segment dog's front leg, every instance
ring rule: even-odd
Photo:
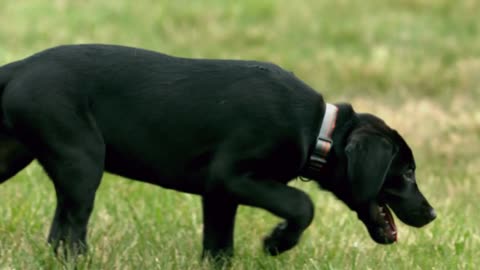
[[[270,235],[264,239],[264,248],[267,253],[271,255],[277,255],[294,247],[298,242],[303,231],[309,226],[313,219],[314,211],[313,203],[307,194],[299,190],[278,182],[266,180],[256,180],[246,177],[241,177],[223,182],[225,193],[237,200],[241,204],[261,208],[266,210],[286,220],[277,226]]]
[[[205,194],[202,199],[203,217],[204,226],[203,231],[203,247],[202,258],[207,259],[212,259],[217,264],[224,265],[233,254],[233,245],[234,223],[236,211],[238,204],[225,196],[225,194],[212,192],[214,193]]]

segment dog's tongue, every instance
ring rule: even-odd
[[[384,205],[379,207],[380,214],[384,220],[386,227],[386,234],[389,234],[387,235],[395,240],[393,241],[397,241],[397,237],[398,235],[396,226],[392,215],[390,211],[386,205]]]

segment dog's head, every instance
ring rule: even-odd
[[[388,127],[381,119],[369,114],[356,114],[358,121],[347,138],[345,148],[347,185],[352,189],[344,200],[352,210],[356,211],[360,220],[365,224],[372,239],[381,244],[389,244],[397,241],[397,231],[393,217],[389,209],[391,209],[401,221],[410,226],[419,227],[426,225],[436,217],[435,212],[418,188],[415,175],[416,166],[412,151],[402,137],[394,130]]]

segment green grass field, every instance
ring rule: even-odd
[[[69,43],[112,43],[142,47],[180,56],[268,60],[295,72],[297,76],[322,93],[329,102],[345,101],[353,103],[356,109],[377,114],[402,133],[413,149],[417,160],[419,186],[438,212],[437,221],[420,230],[399,224],[399,242],[391,246],[380,246],[373,243],[361,222],[341,203],[311,183],[291,182],[311,195],[316,204],[316,218],[296,248],[276,258],[268,257],[261,252],[261,240],[279,220],[263,210],[242,207],[237,218],[234,269],[476,269],[480,263],[480,108],[480,2],[465,0],[326,1],[306,0],[187,1],[121,0],[2,0],[0,4],[0,65],[18,59],[50,46]],[[202,220],[200,198],[106,175],[97,194],[96,206],[90,222],[89,238],[91,253],[79,262],[78,269],[205,269],[209,266],[200,262]],[[0,186],[0,269],[73,269],[72,265],[55,260],[45,242],[55,205],[53,186],[37,164],[33,164],[13,179]]]

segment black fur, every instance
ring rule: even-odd
[[[333,133],[334,145],[326,166],[321,173],[313,173],[304,169],[314,147],[325,109],[323,97],[290,73],[272,64],[253,61],[190,59],[178,58],[140,49],[105,45],[78,45],[56,47],[0,68],[1,118],[4,122],[0,127],[0,182],[7,180],[37,158],[54,183],[57,197],[57,206],[48,240],[56,249],[61,242],[66,242],[71,251],[82,252],[86,249],[86,231],[96,192],[104,170],[133,179],[151,183],[167,188],[202,196],[204,221],[203,256],[229,256],[233,254],[233,230],[236,210],[239,204],[263,208],[284,219],[264,241],[266,251],[271,254],[278,254],[293,247],[312,220],[314,207],[306,193],[286,185],[290,180],[300,176],[311,178],[333,193],[359,215],[375,241],[382,243],[393,242],[385,232],[385,225],[377,221],[374,207],[387,203],[406,224],[420,227],[435,218],[434,212],[411,179],[415,163],[410,149],[400,136],[379,119],[371,115],[356,114],[349,104],[339,104],[337,127]]]

